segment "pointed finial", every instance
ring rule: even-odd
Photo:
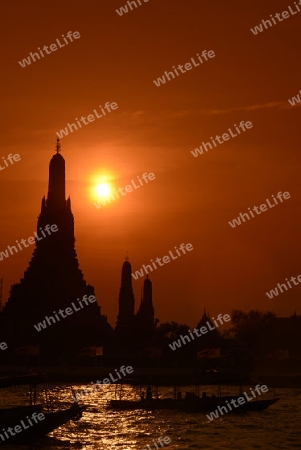
[[[128,251],[126,251],[126,253],[125,260],[128,261],[129,259],[128,255]]]
[[[56,150],[58,154],[61,150],[61,146],[59,140],[60,142],[59,138],[57,139]]]

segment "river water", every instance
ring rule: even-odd
[[[159,449],[163,448],[168,450],[183,449],[229,449],[233,450],[276,449],[301,449],[301,389],[276,389],[276,396],[281,399],[265,411],[236,415],[227,414],[210,422],[203,413],[187,413],[172,411],[116,411],[106,409],[106,402],[110,399],[119,398],[120,388],[113,385],[103,385],[99,391],[93,392],[82,398],[79,403],[88,406],[81,419],[77,422],[71,422],[54,431],[47,437],[35,445],[17,445],[6,447],[12,450],[27,450],[31,449],[56,450],[65,448],[90,450],[94,449],[117,450],[127,449],[131,450],[156,450],[155,441]],[[54,406],[68,407],[72,401],[70,386],[57,386],[50,397]],[[140,393],[137,388],[127,385],[122,386],[122,398],[134,398]],[[21,395],[25,397],[24,388],[20,388],[4,397],[12,404],[17,402]],[[173,388],[159,388],[160,396],[172,396]],[[238,389],[224,387],[221,394],[238,394]],[[167,437],[171,442],[163,447],[158,443],[158,437]],[[206,387],[206,392],[217,394],[217,387]],[[83,385],[72,385],[77,391],[88,387]],[[185,387],[182,392],[193,391],[193,387]],[[261,398],[270,397],[269,393]]]

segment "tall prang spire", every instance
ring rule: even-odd
[[[128,254],[126,253],[125,261],[122,266],[121,283],[119,297],[119,308],[117,322],[116,326],[116,330],[118,334],[126,339],[128,337],[132,334],[135,314],[135,301],[132,284],[132,278],[131,274],[132,272],[131,265],[129,261]]]
[[[154,309],[152,299],[152,283],[147,274],[143,284],[143,290],[142,301],[139,309],[137,313],[137,317],[144,320],[148,321],[151,323],[155,322],[154,321]]]
[[[152,300],[152,283],[147,274],[143,284],[143,289],[142,300],[138,311],[136,315],[135,325],[136,335],[139,336],[139,344],[138,344],[141,348],[145,346],[149,345],[154,335],[155,329],[154,308]]]
[[[51,159],[49,167],[49,182],[47,199],[43,198],[37,225],[36,244],[29,264],[18,284],[14,284],[11,289],[10,296],[2,314],[1,319],[5,325],[5,331],[12,339],[16,347],[26,344],[39,343],[42,357],[41,361],[52,361],[74,360],[74,356],[80,348],[88,346],[97,346],[102,345],[112,331],[105,316],[101,315],[101,310],[97,301],[81,309],[75,307],[74,313],[64,321],[59,321],[55,311],[63,310],[73,304],[77,306],[77,299],[95,297],[94,288],[85,282],[84,275],[80,269],[75,247],[74,224],[74,218],[71,210],[70,199],[65,200],[65,161],[60,152],[60,144],[57,140],[54,154]],[[33,324],[41,322],[45,316],[53,316],[52,327],[39,333]],[[56,225],[56,231],[48,234],[41,234],[47,225]]]
[[[65,195],[65,161],[59,152],[61,151],[61,146],[58,138],[57,140],[56,149],[56,154],[52,158],[49,165],[49,182],[48,187],[47,206],[54,209],[61,209],[65,206],[66,202]]]

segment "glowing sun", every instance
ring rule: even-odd
[[[97,195],[97,196],[102,197],[107,197],[109,194],[111,190],[110,185],[106,183],[102,183],[97,185],[96,184],[95,191]]]
[[[104,200],[108,200],[108,201],[112,198],[115,186],[114,179],[115,181],[115,174],[108,170],[102,170],[89,176],[90,181],[89,182],[89,194],[90,198],[97,201]]]

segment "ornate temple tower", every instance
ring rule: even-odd
[[[136,332],[142,347],[149,344],[151,340],[154,335],[155,328],[154,309],[152,298],[152,283],[147,274],[145,281],[143,282],[143,292],[139,309],[136,315],[136,322],[135,326]]]
[[[69,308],[72,302],[78,305],[77,299],[81,300],[84,295],[94,295],[94,288],[86,283],[79,265],[75,248],[74,225],[74,219],[71,209],[71,200],[65,198],[65,161],[60,152],[59,140],[57,140],[56,153],[51,159],[49,167],[49,182],[47,199],[43,198],[37,228],[38,239],[36,239],[35,248],[29,266],[18,284],[12,286],[9,299],[3,311],[2,318],[9,340],[17,345],[21,343],[40,343],[46,356],[53,355],[65,356],[84,346],[101,345],[112,329],[103,315],[96,301],[65,318],[61,318],[59,323],[54,323],[39,332],[35,329],[34,325],[61,309]],[[41,233],[47,224],[52,225],[57,225],[58,231],[50,234],[41,240]]]
[[[130,339],[133,333],[133,329],[135,316],[135,300],[132,285],[132,278],[131,274],[132,272],[131,265],[128,259],[127,254],[122,267],[121,284],[119,296],[119,311],[115,331],[117,336],[126,339],[124,340]]]
[[[119,298],[119,311],[114,336],[114,343],[111,350],[111,355],[118,359],[131,358],[141,357],[141,351],[149,347],[154,337],[156,322],[154,318],[154,309],[152,299],[152,283],[148,277],[144,280],[143,289],[140,306],[135,316],[135,300],[132,285],[132,269],[127,254],[122,267],[121,284]]]
[[[149,279],[147,275],[143,285],[143,297],[142,295],[140,306],[136,316],[138,320],[144,328],[150,328],[154,327],[154,309],[152,299],[152,283],[150,279]]]

